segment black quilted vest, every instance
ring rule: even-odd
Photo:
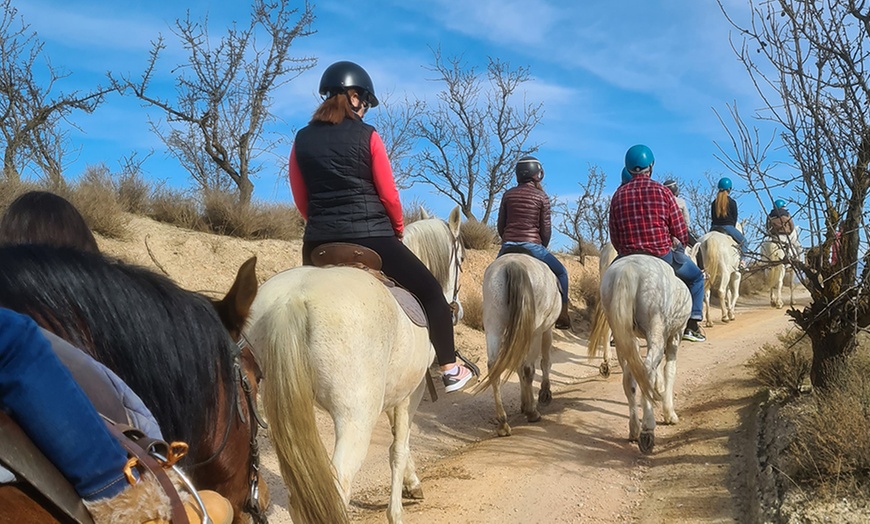
[[[370,141],[374,128],[360,120],[348,118],[336,125],[321,122],[310,124],[297,133],[295,141],[296,159],[308,192],[308,219],[303,237],[305,241],[349,240],[359,238],[393,236],[394,231],[373,183]]]

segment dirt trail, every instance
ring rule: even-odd
[[[770,308],[764,296],[741,297],[736,322],[707,329],[707,343],[682,343],[679,353],[675,404],[681,422],[674,426],[657,426],[655,454],[645,457],[627,439],[627,406],[618,369],[608,380],[598,376],[599,360],[587,361],[585,339],[560,333],[555,336],[552,377],[554,390],[553,403],[542,408],[542,421],[530,425],[519,412],[519,386],[514,376],[502,393],[514,436],[496,438],[492,396],[489,391],[477,396],[461,393],[442,396],[435,404],[425,399],[416,418],[411,443],[426,499],[404,504],[407,523],[600,522],[743,522],[749,497],[744,491],[752,452],[741,421],[748,417],[757,388],[743,364],[763,343],[776,341],[776,335],[791,327],[784,311]],[[356,482],[351,504],[352,519],[357,522],[384,522],[389,480],[388,465],[389,429],[384,415]],[[273,492],[272,522],[288,522],[286,496],[269,443],[264,440],[266,475]],[[321,416],[322,427],[330,423]]]

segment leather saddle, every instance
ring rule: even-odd
[[[357,244],[342,242],[320,244],[311,254],[313,265],[317,267],[340,266],[354,267],[366,271],[385,285],[397,301],[410,320],[416,325],[422,327],[429,327],[425,312],[418,298],[381,272],[382,262],[380,255],[372,249]]]

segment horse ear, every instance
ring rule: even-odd
[[[421,220],[424,219],[430,219],[432,218],[427,211],[424,206],[421,205],[420,208],[421,216]]]
[[[257,257],[254,256],[242,264],[237,273],[236,279],[224,298],[214,303],[215,308],[227,329],[235,339],[239,336],[250,311],[251,306],[256,296],[258,288],[258,283],[256,275],[256,265]]]
[[[452,233],[456,236],[459,234],[461,223],[461,217],[460,206],[457,205],[450,213],[448,219],[448,225]]]

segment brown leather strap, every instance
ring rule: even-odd
[[[382,261],[380,255],[372,249],[356,244],[344,242],[323,243],[314,249],[311,256],[313,265],[320,267],[331,265],[348,265],[361,264],[376,271],[382,270]]]
[[[129,437],[117,426],[108,420],[106,424],[110,431],[129,453],[138,459],[139,463],[149,471],[157,479],[170,501],[172,516],[171,520],[173,524],[189,524],[189,520],[186,513],[182,502],[176,489],[169,478],[166,472],[155,459],[148,454],[137,442]]]

